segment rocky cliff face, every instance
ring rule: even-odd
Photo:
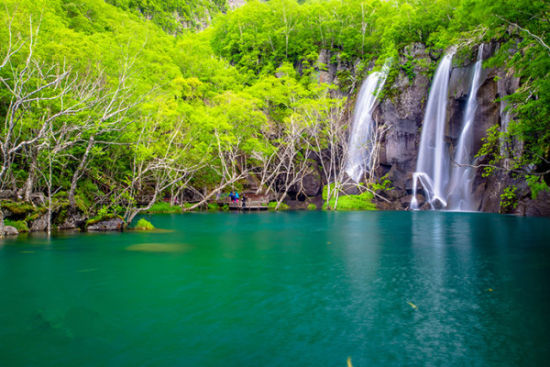
[[[389,92],[379,103],[374,113],[374,119],[384,131],[381,139],[379,153],[379,166],[376,173],[378,177],[387,174],[395,189],[387,195],[391,203],[379,202],[381,209],[408,209],[411,200],[412,184],[412,175],[415,170],[425,106],[428,97],[431,80],[430,70],[434,70],[440,58],[432,56],[422,44],[415,44],[406,48],[400,61],[401,65],[408,65],[408,69],[402,68],[389,87]],[[531,199],[529,189],[524,181],[502,171],[488,177],[483,177],[481,169],[477,168],[473,188],[473,194],[479,210],[487,212],[510,212],[522,215],[550,215],[549,195],[542,193],[537,200]],[[483,72],[477,96],[478,105],[475,116],[474,135],[474,151],[478,151],[489,128],[497,124],[502,131],[506,130],[511,117],[506,110],[505,102],[498,102],[499,98],[513,93],[519,87],[519,80],[511,74],[498,69],[485,68]],[[454,65],[450,76],[445,141],[451,153],[454,151],[461,131],[464,111],[471,85],[474,59]],[[506,187],[512,185],[517,187],[518,204],[516,208],[501,208],[501,195]],[[483,60],[490,57],[499,45],[488,45],[484,50]],[[516,141],[512,149],[521,150],[521,145]],[[487,163],[477,158],[475,165]],[[421,207],[424,198],[419,197]]]
[[[390,195],[391,205],[384,203],[385,208],[404,209],[408,206],[408,196],[411,192],[412,186],[412,174],[415,169],[420,139],[420,131],[429,89],[430,81],[427,66],[433,62],[422,44],[414,44],[406,49],[403,58],[399,61],[403,64],[409,59],[416,60],[407,76],[404,71],[400,71],[393,83],[389,88],[389,93],[379,104],[374,113],[374,118],[380,128],[381,125],[385,131],[382,135],[379,154],[379,161],[380,165],[376,175],[380,177],[387,174],[395,189]]]
[[[386,82],[386,91],[377,103],[373,116],[381,132],[378,153],[378,165],[375,172],[376,179],[386,175],[391,180],[394,191],[380,193],[389,201],[381,200],[377,203],[381,209],[408,210],[412,197],[412,176],[416,168],[424,114],[433,74],[443,55],[431,53],[423,44],[417,43],[405,47],[395,65],[399,64],[399,72],[390,76]],[[531,193],[524,179],[514,177],[511,173],[501,170],[485,178],[482,169],[478,168],[475,172],[472,193],[477,210],[488,212],[514,213],[521,215],[550,215],[550,193],[541,193],[536,200],[531,198]],[[520,80],[511,73],[501,69],[483,68],[477,95],[477,107],[474,120],[474,152],[479,151],[490,127],[497,125],[501,131],[506,131],[512,118],[502,97],[512,94],[520,86]],[[447,148],[453,157],[462,129],[466,106],[470,92],[476,55],[462,56],[454,58],[449,84],[445,138]],[[354,95],[361,88],[359,83],[350,86],[346,76],[358,81],[358,63],[342,62],[336,55],[322,49],[318,59],[318,82],[333,84],[340,87],[333,92],[333,97],[349,96],[349,109],[345,120],[351,123]],[[308,187],[307,196],[311,198],[319,194],[324,184],[320,175],[312,176],[301,185]],[[510,186],[516,186],[517,206],[501,207],[501,194]],[[499,44],[485,44],[483,50],[483,61],[488,59],[498,50]],[[422,209],[429,209],[421,190],[417,198]],[[518,152],[522,150],[521,142],[513,141],[510,148]],[[490,163],[478,157],[472,163],[476,166]],[[354,187],[345,187],[346,194],[355,194]],[[296,199],[294,192],[289,192],[290,197]]]
[[[227,1],[228,7],[232,10],[238,8],[244,5],[245,5],[246,1],[244,0],[229,0]]]

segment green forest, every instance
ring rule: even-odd
[[[426,67],[433,73],[445,49],[455,45],[458,57],[469,58],[481,42],[499,44],[498,51],[484,64],[505,69],[522,80],[519,88],[506,98],[513,118],[508,131],[491,130],[478,154],[486,157],[486,175],[505,168],[525,178],[534,193],[547,189],[550,163],[550,3],[544,0],[305,0],[248,1],[235,9],[224,0],[2,0],[0,8],[0,95],[0,189],[13,194],[2,203],[26,214],[22,220],[44,213],[60,222],[60,212],[80,211],[88,218],[118,214],[128,223],[163,200],[181,198],[184,210],[203,208],[227,191],[253,188],[256,193],[270,194],[273,208],[281,209],[290,192],[297,192],[304,176],[312,173],[311,161],[315,159],[324,187],[325,209],[335,208],[342,183],[342,146],[347,139],[347,124],[359,86],[369,73],[391,60],[391,69],[383,93],[388,99],[397,93],[390,82],[399,73],[411,73],[412,60],[403,57],[405,47],[419,42],[427,47],[434,61]],[[378,178],[363,184],[367,202],[379,190],[391,188],[391,183]],[[523,143],[521,152],[505,149],[507,141],[515,139]],[[329,68],[337,68],[335,81],[328,82],[324,76]],[[41,193],[42,205],[32,198]]]

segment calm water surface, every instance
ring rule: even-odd
[[[0,366],[345,366],[349,355],[354,366],[545,366],[550,360],[550,220],[481,214],[421,212],[354,212],[350,213],[292,212],[288,213],[232,213],[153,216],[149,218],[156,227],[173,230],[165,233],[126,233],[64,235],[49,239],[39,236],[0,241]]]

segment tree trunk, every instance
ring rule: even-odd
[[[0,207],[0,238],[3,238],[4,236],[4,218],[2,209]]]
[[[277,202],[277,204],[275,208],[276,211],[278,211],[281,204],[286,197],[287,195],[287,191],[285,188],[285,191],[281,196]]]
[[[82,171],[86,165],[89,154],[94,144],[95,140],[94,136],[91,136],[88,142],[88,144],[85,152],[77,169],[74,173],[72,179],[70,188],[68,196],[69,203],[72,209],[76,207],[75,198],[75,192],[77,187],[78,181],[80,178]]]
[[[155,190],[155,192],[152,198],[146,207],[138,208],[134,208],[130,210],[128,214],[125,222],[124,227],[127,227],[135,218],[139,213],[147,210],[151,208],[156,201],[158,194],[157,190]]]
[[[47,186],[48,186],[48,203],[47,220],[48,218],[47,227],[47,233],[49,237],[51,234],[52,211],[52,180],[52,161],[50,156],[49,163],[49,174]]]
[[[24,201],[29,202],[31,202],[31,197],[33,189],[34,183],[36,164],[36,160],[37,158],[35,154],[33,154],[31,164],[30,164],[28,176],[23,188],[23,195]]]

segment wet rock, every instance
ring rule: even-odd
[[[32,221],[30,228],[29,228],[31,232],[37,232],[44,231],[47,229],[48,223],[48,218],[47,214],[45,214]]]
[[[69,213],[68,211],[67,216],[65,219],[62,224],[60,224],[58,228],[61,230],[74,230],[83,227],[85,223],[86,219],[85,215],[81,212],[77,210],[69,209]]]
[[[537,198],[533,200],[530,196],[519,201],[518,205],[515,212],[517,214],[529,216],[550,216],[550,192],[546,191],[538,192]]]
[[[390,88],[390,96],[381,101],[374,113],[374,118],[379,126],[385,126],[386,130],[381,139],[381,144],[379,152],[379,161],[392,183],[392,186],[402,190],[406,189],[411,176],[415,169],[425,104],[427,100],[430,82],[427,67],[432,62],[423,44],[416,43],[405,48],[404,52],[406,56],[400,61],[405,62],[410,58],[414,59],[412,72],[414,76],[412,80],[401,70]]]
[[[285,200],[284,203],[287,204],[290,210],[303,210],[307,209],[308,202],[304,201],[294,200]]]
[[[458,99],[460,98],[467,97],[470,91],[472,82],[473,72],[473,64],[465,67],[455,68],[452,69],[449,81],[449,94],[450,98]]]
[[[427,210],[431,210],[432,209],[431,205],[427,202],[425,202],[421,207],[420,205],[419,210],[423,210],[423,211]]]
[[[376,206],[378,210],[387,210],[385,211],[394,210],[399,210],[403,209],[398,205],[398,202],[392,201],[388,202],[379,200],[376,202]]]
[[[382,196],[391,200],[398,200],[403,197],[407,195],[407,193],[404,189],[400,188],[393,188],[393,189],[385,191],[380,189],[377,193]]]
[[[321,193],[322,185],[321,180],[319,175],[315,174],[308,174],[303,178],[302,183],[303,192],[306,196],[311,197],[313,197],[320,194]]]
[[[4,235],[7,236],[17,236],[19,233],[17,229],[15,227],[11,226],[4,226]]]
[[[400,203],[402,208],[405,209],[409,209],[413,196],[411,195],[406,195],[400,199]],[[420,208],[421,208],[426,204],[427,204],[423,195],[417,193],[416,197],[419,209]]]
[[[486,71],[485,79],[481,84],[478,92],[477,99],[478,107],[475,114],[474,133],[474,152],[476,152],[482,147],[482,140],[487,134],[488,129],[493,126],[501,123],[500,116],[500,105],[494,101],[499,97],[498,92],[497,84],[494,79],[497,73],[493,70]]]
[[[118,217],[112,218],[96,222],[87,226],[87,230],[92,232],[115,231],[122,231],[124,226],[124,221]]]

